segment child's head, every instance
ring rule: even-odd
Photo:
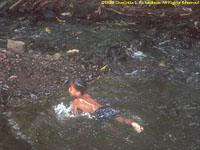
[[[87,84],[85,80],[81,78],[74,78],[76,79],[72,79],[70,82],[70,86],[69,90],[70,96],[75,96],[76,97],[80,95],[83,95],[87,89]]]

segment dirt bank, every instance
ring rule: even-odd
[[[111,53],[107,51],[101,52],[96,52],[78,53],[70,54],[66,53],[60,54],[61,53],[52,54],[36,52],[31,52],[20,54],[10,52],[5,49],[1,49],[0,52],[0,101],[1,105],[14,106],[23,105],[23,102],[29,101],[30,102],[40,102],[40,100],[62,91],[67,88],[69,79],[75,77],[84,77],[88,81],[92,81],[99,78],[102,75],[111,70],[109,66],[117,61],[124,61],[127,55],[126,55],[124,50],[120,49]]]

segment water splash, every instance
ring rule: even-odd
[[[72,113],[71,109],[72,111],[72,103],[68,106],[63,104],[63,102],[55,106],[53,106],[54,111],[56,114],[58,120],[63,120],[67,118],[70,118],[75,117]]]
[[[131,57],[134,58],[139,58],[139,60],[143,61],[141,60],[145,57],[147,57],[147,55],[143,53],[144,52],[138,50],[134,48],[127,48],[128,51],[132,53]]]
[[[92,119],[92,115],[91,117],[90,113],[82,113],[75,115],[72,113],[72,104],[71,102],[69,106],[63,104],[63,102],[61,102],[61,103],[55,106],[53,106],[54,111],[56,114],[58,120],[65,120],[65,119],[77,117],[82,116],[86,116],[91,119]]]
[[[141,58],[146,57],[146,53],[145,55],[142,51],[133,51],[133,56],[131,57],[136,58],[140,58],[143,59]]]

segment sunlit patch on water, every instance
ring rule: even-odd
[[[60,104],[53,106],[53,109],[56,114],[57,119],[60,120],[65,120],[67,119],[81,116],[85,116],[91,119],[93,117],[88,113],[82,113],[75,115],[72,113],[72,103],[70,103],[69,107],[68,105],[64,105],[62,101]]]

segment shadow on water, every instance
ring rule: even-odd
[[[79,149],[106,150],[126,149],[130,150],[134,149],[143,150],[156,150],[164,149],[177,150],[181,149],[186,150],[196,150],[200,148],[200,137],[198,131],[200,123],[199,120],[199,112],[200,106],[199,101],[200,75],[199,70],[200,66],[199,52],[198,48],[191,48],[190,50],[181,46],[182,41],[178,42],[168,37],[171,31],[157,31],[156,29],[142,30],[119,27],[123,29],[117,34],[118,29],[103,25],[95,26],[93,29],[82,26],[57,24],[51,26],[52,32],[52,39],[60,40],[55,38],[56,35],[62,37],[67,34],[63,41],[69,40],[69,48],[83,48],[83,50],[92,49],[99,44],[104,45],[121,40],[122,41],[132,41],[132,45],[127,49],[135,54],[126,62],[124,72],[119,75],[107,74],[94,83],[90,83],[88,91],[90,95],[102,104],[108,104],[121,111],[121,116],[132,118],[144,126],[144,133],[138,134],[130,127],[119,124],[113,121],[98,121],[91,119],[88,114],[75,116],[70,114],[70,103],[73,99],[66,94],[66,91],[58,97],[52,97],[44,104],[39,105],[29,104],[22,108],[16,108],[12,110],[8,110],[0,115],[1,124],[0,129],[0,150],[13,149],[28,150],[26,149],[41,150],[75,150]],[[46,42],[44,35],[47,36],[44,30],[45,24],[41,27],[24,28],[20,26],[13,27],[13,31],[21,34],[16,34],[7,32],[2,33],[5,38],[1,38],[1,45],[8,38],[21,39],[24,34],[31,38],[29,34],[36,37],[35,41],[43,39]],[[65,32],[58,32],[63,29],[66,28]],[[54,111],[59,107],[61,111]],[[30,32],[25,34],[29,28]],[[137,34],[131,36],[134,32]]]

